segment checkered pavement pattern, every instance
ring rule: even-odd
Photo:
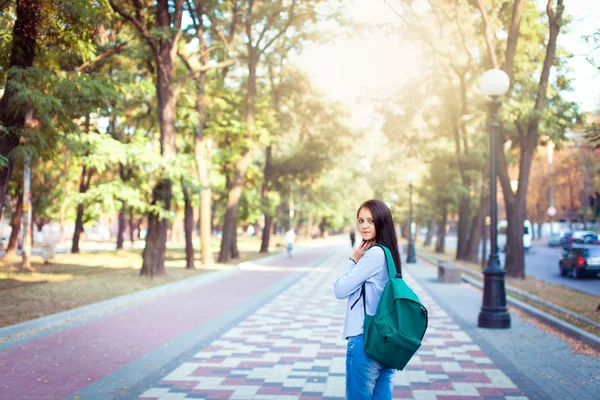
[[[290,399],[313,400],[345,398],[345,361],[346,341],[341,338],[346,303],[334,299],[333,284],[346,258],[334,257],[302,278],[296,283],[165,376],[142,393],[138,400],[227,399]],[[472,340],[427,294],[410,276],[404,277],[429,310],[429,327],[422,346],[405,369],[396,374],[393,399],[503,399],[518,400],[527,399],[523,392],[494,364]]]

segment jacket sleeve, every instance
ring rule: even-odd
[[[385,253],[380,247],[376,246],[367,250],[357,264],[349,259],[343,272],[334,285],[334,292],[337,299],[343,299],[348,297],[362,286],[362,284],[377,273],[385,264]]]

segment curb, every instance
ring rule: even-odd
[[[511,296],[507,293],[506,299],[509,304],[530,315],[557,329],[566,334],[584,342],[597,350],[600,350],[600,337],[588,332],[528,304]],[[535,296],[529,294],[518,289],[506,286],[507,292],[511,291],[558,311],[566,313],[571,316],[599,328],[600,324],[587,318],[555,305],[547,302]],[[455,264],[449,261],[443,261],[449,264],[455,266],[461,270],[461,279],[466,282],[480,289],[483,289],[483,284],[466,275],[470,274],[481,277],[484,275],[469,270],[467,273],[464,267]],[[428,256],[418,255],[419,258],[435,266],[438,260]]]

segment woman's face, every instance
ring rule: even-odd
[[[365,240],[371,240],[375,239],[376,231],[372,215],[369,209],[365,208],[361,208],[358,215],[358,224],[359,230],[364,241]]]

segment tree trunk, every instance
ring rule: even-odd
[[[123,249],[124,239],[124,233],[126,226],[126,218],[125,216],[127,208],[127,204],[126,201],[122,201],[121,210],[120,208],[118,219],[118,229],[116,250]],[[116,122],[116,117],[114,112],[111,112],[109,119],[109,131],[115,140],[119,140],[117,138],[115,126]],[[122,182],[126,182],[128,177],[126,176],[128,175],[125,170],[125,166],[123,163],[119,163],[119,175]]]
[[[273,216],[267,215],[265,215],[265,224],[262,233],[262,239],[260,252],[263,253],[268,253],[268,249],[270,240],[272,224],[273,220]]]
[[[525,265],[523,239],[524,230],[525,208],[524,204],[520,204],[517,198],[517,203],[513,204],[507,203],[507,231],[506,254],[505,267],[507,275],[513,278],[523,279],[525,276]]]
[[[18,196],[16,205],[12,216],[11,223],[12,228],[10,237],[5,253],[3,257],[5,259],[16,255],[16,251],[18,247],[19,237],[20,232],[23,218],[23,195],[21,190]]]
[[[181,210],[177,207],[175,207],[175,212],[173,220],[169,223],[168,231],[170,232],[170,236],[168,239],[172,244],[179,245],[183,240],[183,226],[184,222],[181,214]]]
[[[409,228],[408,221],[406,221],[403,225],[402,223],[401,236],[402,238],[407,239],[409,238]]]
[[[489,175],[490,169],[490,164],[487,163],[482,173],[481,178],[480,192],[481,194],[479,208],[477,212],[473,217],[471,224],[471,228],[465,256],[466,261],[478,262],[479,247],[483,231],[481,227],[484,225],[485,218],[488,213],[490,205],[490,197],[487,187],[486,180]]]
[[[74,231],[72,243],[71,253],[76,254],[80,252],[79,246],[80,236],[84,229],[84,223],[83,219],[84,209],[84,204],[78,204]],[[78,184],[79,188],[79,193],[86,193],[89,188],[90,183],[93,173],[93,169],[88,170],[86,166],[83,165]]]
[[[526,129],[517,121],[516,126],[519,132],[520,142],[519,186],[515,196],[512,191],[508,174],[508,167],[503,152],[499,157],[501,165],[499,169],[499,175],[505,200],[507,213],[507,247],[505,268],[508,276],[521,279],[525,278],[525,257],[522,237],[524,232],[524,220],[526,216],[526,210],[527,192],[533,156],[538,143],[539,121],[547,100],[547,87],[551,68],[555,60],[557,39],[561,26],[564,9],[562,0],[558,0],[555,13],[553,5],[555,0],[548,0],[546,11],[549,19],[549,34],[545,57],[540,77],[536,99],[532,114],[528,119]]]
[[[83,219],[84,207],[81,203],[77,207],[76,219],[75,224],[74,235],[72,240],[72,244],[71,253],[73,254],[77,254],[80,252],[79,245],[80,237],[83,230]]]
[[[468,193],[463,195],[463,196],[460,200],[458,213],[459,213],[458,217],[457,237],[458,241],[457,243],[456,260],[462,260],[466,259],[467,246],[468,242],[470,211],[470,197]],[[463,182],[463,184],[468,185],[468,180],[467,182]]]
[[[427,233],[424,242],[424,246],[428,248],[431,244],[434,234],[434,228],[435,218],[431,218],[428,222],[427,227]]]
[[[148,224],[146,240],[146,244],[142,254],[143,258],[143,263],[140,275],[151,277],[165,275],[166,273],[164,266],[166,251],[167,232],[169,221],[165,218],[160,218],[154,213],[148,214]],[[154,206],[161,201],[166,211],[170,209],[171,196],[172,192],[172,182],[166,179],[159,182],[153,191],[153,198],[152,205]]]
[[[199,120],[194,132],[194,152],[196,169],[201,188],[200,193],[199,225],[201,248],[201,265],[205,267],[214,263],[214,259],[212,251],[212,220],[213,216],[211,202],[212,192],[210,184],[211,149],[212,145],[210,136],[205,134],[204,128],[206,121],[206,100],[205,95],[206,75],[206,71],[203,70],[196,81],[197,91],[196,102],[195,106],[199,116]],[[196,35],[199,41],[200,46],[199,51],[202,64],[207,66],[208,60],[208,56],[203,35],[204,31],[201,19],[203,10],[198,7],[198,20],[196,28]]]
[[[238,234],[234,235],[233,240],[231,252],[232,252],[232,259],[236,259],[240,257],[239,252],[237,245],[237,235]]]
[[[233,181],[228,197],[227,208],[224,219],[223,228],[223,232],[220,252],[218,260],[223,263],[239,256],[235,238],[236,234],[237,218],[239,207],[239,203],[246,172],[250,162],[252,145],[254,132],[254,106],[256,94],[256,67],[258,60],[258,51],[249,44],[248,47],[248,68],[249,74],[248,78],[246,102],[246,116],[245,120],[248,132],[246,137],[247,147],[240,159],[235,165],[235,169]]]
[[[194,220],[193,209],[189,193],[190,189],[186,187],[182,178],[182,187],[184,199],[184,220],[185,242],[186,264],[186,268],[189,269],[195,268],[194,263],[193,233]]]
[[[117,241],[116,248],[117,250],[122,249],[123,249],[124,239],[124,233],[126,225],[125,217],[126,207],[126,202],[122,202],[122,206],[119,212],[118,219],[118,226]]]
[[[134,237],[135,225],[133,213],[133,207],[131,207],[129,211],[129,216],[128,220],[129,228],[129,237],[132,249],[134,248],[135,236]]]
[[[6,195],[13,165],[11,153],[19,145],[19,132],[25,125],[25,114],[28,108],[21,105],[15,104],[15,98],[19,96],[18,86],[22,82],[16,82],[15,72],[11,68],[16,67],[25,69],[33,67],[37,46],[36,42],[38,35],[40,17],[41,2],[37,0],[19,0],[16,5],[16,18],[14,22],[13,35],[6,83],[3,96],[0,102],[0,124],[7,132],[0,136],[0,156],[9,159],[8,163],[0,169],[0,219],[1,217],[6,199]]]
[[[444,253],[445,249],[445,242],[446,230],[448,211],[445,206],[442,211],[442,215],[438,220],[437,233],[437,237],[435,249],[435,253]]]
[[[161,156],[168,161],[173,160],[176,154],[176,147],[175,143],[176,135],[175,119],[176,115],[176,101],[173,89],[174,59],[176,55],[177,45],[180,31],[181,17],[179,13],[183,4],[178,1],[175,8],[175,24],[179,31],[169,38],[161,40],[159,53],[155,55],[157,73],[156,82],[156,88],[158,103],[158,115],[159,119]],[[151,277],[165,275],[166,273],[164,265],[167,237],[168,221],[151,212],[148,216],[148,230],[145,247],[143,253],[143,262],[140,275]],[[169,212],[172,198],[172,183],[168,178],[160,181],[153,190],[153,205],[162,204],[163,209]],[[159,26],[166,28],[171,26],[171,15],[169,15],[169,1],[159,1],[157,12]]]
[[[481,241],[481,237],[482,231],[481,227],[484,222],[485,216],[487,213],[489,202],[489,197],[485,196],[482,199],[479,210],[477,212],[473,217],[471,225],[467,247],[465,255],[465,260],[473,262],[478,262],[478,258],[479,246]]]
[[[270,227],[272,220],[271,210],[269,204],[268,196],[271,182],[272,166],[272,147],[270,144],[266,149],[265,157],[264,178],[261,194],[264,211],[265,222],[261,242],[260,253],[268,253],[269,249],[270,233]]]
[[[205,138],[203,133],[204,113],[204,109],[197,104],[197,109],[201,116],[201,121],[196,128],[194,138],[194,150],[196,167],[200,185],[201,186],[200,199],[199,225],[200,229],[201,253],[201,264],[205,267],[214,263],[212,251],[212,233],[211,198],[212,196],[209,177],[210,159],[210,146],[209,144],[210,138]]]

